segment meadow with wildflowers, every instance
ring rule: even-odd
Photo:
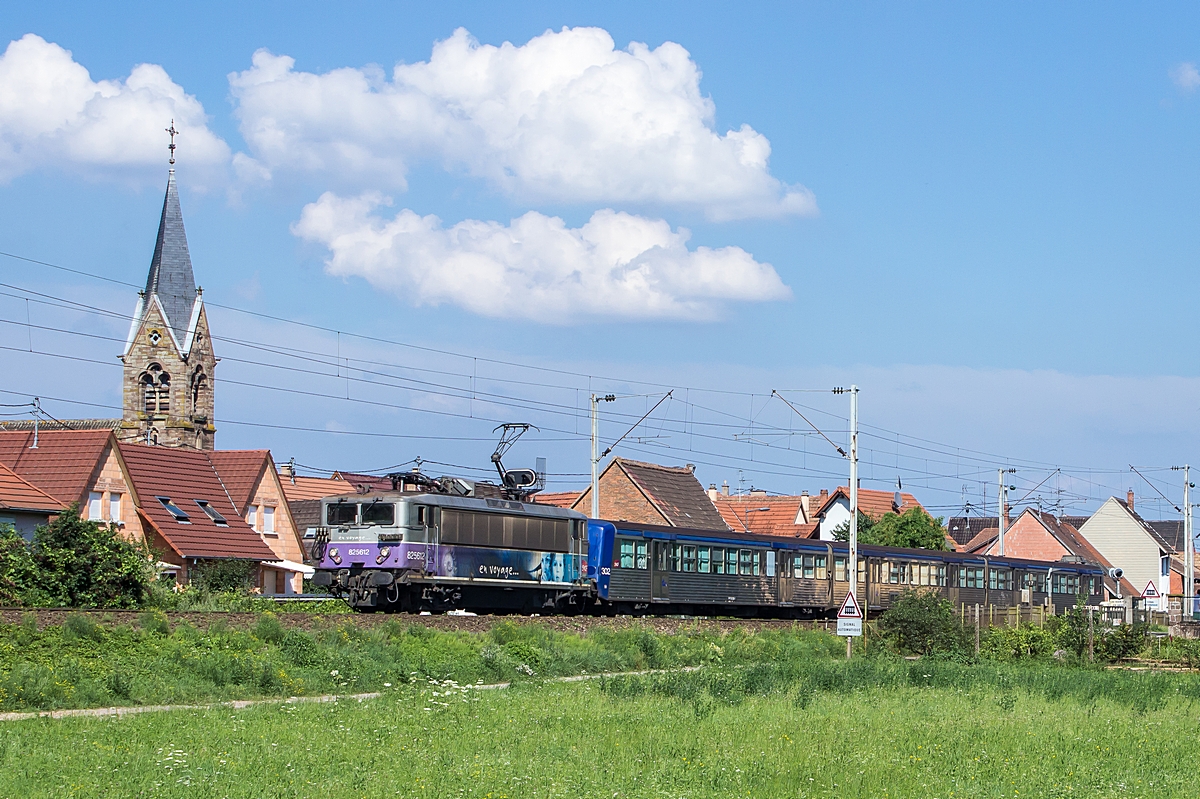
[[[1189,691],[1172,690],[1169,675],[1116,675],[1136,686],[1132,691],[1096,672],[1062,669],[1099,682],[1071,693],[1047,684],[1031,687],[1007,671],[969,676],[971,668],[951,664],[938,673],[874,665],[832,665],[813,680],[789,680],[787,673],[718,663],[691,672],[566,683],[528,681],[500,690],[432,677],[393,684],[378,699],[324,704],[281,704],[148,714],[118,719],[36,719],[0,725],[0,774],[6,796],[295,797],[652,797],[1193,797],[1199,760],[1193,730],[1200,707]],[[1145,677],[1166,678],[1152,702],[1139,702],[1136,684]]]

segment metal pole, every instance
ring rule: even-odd
[[[1190,467],[1185,464],[1184,469],[1185,476],[1184,495],[1184,547],[1185,573],[1183,581],[1184,607],[1183,618],[1192,619],[1194,615],[1194,548],[1192,506],[1190,502]]]
[[[599,457],[598,452],[598,404],[597,395],[593,393],[590,397],[591,409],[591,518],[599,519],[598,470]]]
[[[857,449],[858,427],[858,389],[856,385],[851,385],[850,390],[850,474],[849,483],[851,520],[850,521],[849,550],[849,592],[857,599],[858,533],[858,456]],[[852,637],[847,636],[847,660],[852,655]],[[867,606],[864,601],[862,607]]]
[[[1006,527],[1005,510],[1007,495],[1004,476],[1006,471],[999,468],[998,473],[999,490],[998,493],[998,505],[999,509],[998,518],[998,550],[997,554],[1002,557],[1005,556],[1005,537]]]

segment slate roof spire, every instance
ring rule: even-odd
[[[150,302],[151,296],[157,295],[166,315],[168,324],[180,345],[185,341],[197,293],[178,195],[174,169],[170,169],[155,248],[145,290],[146,302]]]

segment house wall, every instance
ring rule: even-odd
[[[1168,578],[1161,575],[1161,548],[1128,513],[1117,500],[1110,498],[1080,527],[1080,533],[1114,566],[1123,570],[1125,578],[1141,593],[1151,580],[1164,596],[1169,592]]]
[[[17,533],[27,540],[32,540],[34,532],[37,526],[47,524],[50,516],[46,514],[30,513],[12,510],[0,510],[0,525],[11,525]]]
[[[267,464],[253,490],[247,507],[242,509],[244,517],[250,522],[249,508],[254,507],[254,526],[264,541],[279,558],[299,563],[304,562],[304,553],[299,536],[295,528],[276,471]],[[285,572],[285,585],[279,586],[276,575],[277,570],[265,565],[262,570],[260,584],[263,594],[288,593],[303,593],[303,576],[295,572]],[[274,534],[264,530],[264,507],[274,508]],[[280,587],[285,588],[281,593],[276,589]]]
[[[1046,561],[1056,561],[1071,553],[1040,523],[1028,514],[1022,514],[1005,532],[1005,556]],[[999,554],[998,540],[986,549],[984,554],[993,555]]]
[[[834,540],[833,532],[836,527],[848,522],[851,518],[849,500],[839,496],[828,507],[820,524],[820,531],[819,536],[821,540]]]
[[[618,466],[610,466],[599,478],[599,490],[600,498],[599,509],[601,518],[617,521],[626,521],[645,524],[670,525],[669,521],[649,502],[640,490]],[[590,485],[574,504],[572,508],[587,514],[591,514],[591,490]]]
[[[144,536],[143,525],[134,505],[132,493],[127,475],[122,466],[114,447],[110,445],[106,447],[89,480],[87,491],[79,499],[81,518],[91,519],[92,504],[90,500],[92,492],[101,494],[101,512],[96,521],[107,521],[114,520],[112,495],[119,494],[119,520],[123,537],[135,543],[140,543]]]

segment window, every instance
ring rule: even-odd
[[[776,563],[776,553],[772,550],[766,551],[766,576],[771,577],[775,577]]]
[[[103,494],[100,492],[90,492],[88,504],[88,520],[98,521],[102,520],[102,504]]]
[[[637,541],[635,544],[635,568],[645,571],[648,567],[648,543],[644,541]]]
[[[732,575],[736,575],[738,572],[739,550],[733,549],[726,549],[726,574]]]
[[[362,524],[367,525],[395,526],[395,504],[386,503],[376,500],[369,504],[364,505],[362,509]],[[274,530],[273,522],[274,508],[264,507],[264,530],[270,532]]]
[[[698,569],[699,573],[710,573],[711,569],[711,551],[710,547],[700,547],[698,551]]]
[[[712,548],[712,573],[717,574],[725,574],[725,550],[722,548]]]
[[[618,560],[616,565],[620,568],[634,568],[635,557],[634,553],[635,549],[633,541],[628,539],[618,539]]]
[[[827,580],[828,578],[827,556],[823,555],[817,555],[814,560],[814,578],[818,580]]]
[[[910,581],[910,564],[893,562],[887,562],[886,566],[887,572],[887,582],[891,584],[908,584]]]
[[[674,543],[671,547],[671,570],[676,572],[681,571],[682,563],[682,546]]]
[[[109,497],[109,517],[110,521],[117,522],[121,521],[122,517],[122,494],[118,492],[110,492]]]
[[[160,364],[151,363],[139,378],[144,398],[144,406],[146,414],[157,414],[169,412],[170,403],[170,376],[165,372]]]
[[[752,566],[752,554],[750,550],[738,550],[738,573],[741,575],[750,575]]]
[[[942,587],[947,586],[947,580],[946,565],[938,565],[936,568],[935,585]]]
[[[190,524],[190,518],[188,514],[174,504],[170,497],[158,496],[156,498],[160,503],[175,519],[178,523],[185,524]]]
[[[350,525],[355,523],[357,519],[357,504],[343,501],[327,505],[327,517],[326,522],[328,526],[343,525]],[[418,512],[419,524],[423,523],[420,511],[425,511],[427,508],[421,507]]]
[[[218,526],[228,526],[228,522],[208,501],[197,499],[193,500],[211,520]]]
[[[761,557],[762,553],[758,551],[752,551],[752,574],[758,577],[761,573]]]
[[[197,414],[204,402],[205,394],[207,387],[207,378],[201,367],[197,367],[191,377],[190,395],[191,405],[191,414]]]
[[[989,571],[989,590],[1007,591],[1012,590],[1012,571],[1005,569],[990,568]]]
[[[684,545],[682,548],[682,571],[687,572],[696,572],[697,568],[697,547]]]
[[[1052,591],[1057,594],[1078,595],[1080,591],[1080,576],[1076,574],[1060,573],[1054,573],[1051,579]]]
[[[844,557],[835,557],[834,576],[835,581],[842,582],[848,581],[847,568],[846,570],[847,559]]]
[[[1165,577],[1169,575],[1170,571],[1170,559],[1168,555],[1162,555],[1160,563],[1161,568],[1160,571],[1161,576]]]
[[[964,566],[959,566],[959,587],[964,588],[970,588],[981,589],[985,586],[984,577],[984,571],[983,567]]]
[[[249,506],[246,518],[247,524],[253,529],[257,531],[257,506],[253,505]]]
[[[275,533],[275,508],[271,506],[263,506],[262,510],[263,518],[263,533]],[[389,508],[394,507],[389,505]]]

